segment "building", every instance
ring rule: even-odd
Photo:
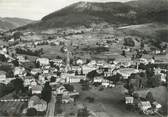
[[[31,74],[35,75],[39,73],[42,73],[42,70],[39,68],[34,68],[31,70]]]
[[[66,78],[66,82],[69,83],[78,83],[82,80],[85,80],[86,78],[86,76],[84,75],[79,75],[77,76],[71,76]]]
[[[59,66],[63,64],[63,60],[61,59],[54,59],[50,61],[54,63],[54,65],[55,65]]]
[[[82,67],[83,73],[83,74],[87,74],[92,71],[98,69],[98,67],[94,66],[83,65]]]
[[[78,59],[77,61],[76,59],[76,64],[78,65],[82,65],[84,63],[82,59]]]
[[[6,72],[4,71],[0,71],[0,82],[7,80],[6,79]]]
[[[32,94],[41,94],[43,88],[41,87],[43,86],[37,85],[36,86],[32,86],[31,88],[32,92]]]
[[[14,70],[14,76],[18,76],[16,75],[21,76],[26,76],[26,71],[24,67],[15,67]]]
[[[119,69],[117,72],[123,76],[123,79],[128,79],[129,76],[134,73],[139,73],[139,70],[132,68],[122,68],[124,69]]]
[[[95,66],[96,65],[96,61],[94,60],[92,60],[86,65],[91,66]]]
[[[18,61],[21,62],[29,62],[29,60],[26,60],[24,56],[17,56]]]
[[[39,58],[35,60],[37,61],[35,62],[39,62],[40,66],[46,66],[50,64],[50,62],[48,58]]]

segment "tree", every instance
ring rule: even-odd
[[[0,84],[0,97],[4,96],[6,93],[6,85],[1,83]]]
[[[13,77],[14,75],[13,74],[13,70],[12,66],[8,65],[0,65],[0,69],[1,71],[5,71],[6,72],[6,76],[9,77]]]
[[[13,85],[16,92],[16,94],[20,92],[18,91],[22,91],[23,93],[24,85],[23,83],[25,82],[21,79],[19,78],[17,78],[11,81],[11,82]]]
[[[77,117],[89,117],[89,113],[86,106],[85,108],[84,108],[79,110],[78,109]]]
[[[35,66],[36,68],[40,68],[40,62],[38,60],[36,63],[35,61]]]
[[[52,94],[52,89],[50,85],[49,86],[49,82],[46,82],[43,89],[41,94],[41,98],[47,102],[48,104],[50,102]]]
[[[33,117],[37,116],[37,110],[34,108],[28,108],[27,111],[26,116],[33,116],[31,117],[35,116]]]
[[[144,49],[144,42],[142,40],[140,44],[141,49]]]
[[[121,55],[125,57],[126,57],[126,53],[125,50],[123,50]]]
[[[134,47],[135,45],[135,43],[133,39],[131,38],[125,38],[124,40],[124,44],[125,46],[129,46]]]
[[[92,81],[93,81],[94,77],[96,73],[96,70],[94,70],[92,71],[87,74],[87,78]]]
[[[0,61],[5,62],[7,61],[7,58],[2,54],[0,54]]]
[[[20,36],[23,34],[20,32],[16,32],[13,34],[13,38],[16,39],[20,39]]]
[[[148,92],[146,96],[146,100],[150,101],[151,103],[155,101],[154,100],[152,92]]]
[[[130,86],[128,88],[129,95],[133,95],[133,93],[135,90],[134,91],[134,87],[131,83]]]
[[[64,84],[65,89],[70,92],[73,92],[74,90],[74,86],[69,84]]]
[[[52,76],[50,80],[50,82],[55,82],[56,81],[56,77]]]
[[[19,65],[19,61],[16,59],[11,62],[15,65],[13,66],[16,66],[18,67]]]

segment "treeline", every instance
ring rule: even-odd
[[[13,69],[11,65],[2,64],[1,66],[0,64],[0,71],[5,71],[6,72],[6,76],[9,77],[13,77],[14,76],[13,73]]]
[[[15,48],[17,49],[15,49],[17,54],[24,54],[32,56],[39,56],[43,54],[43,49],[42,48],[38,50],[33,51],[29,49]]]

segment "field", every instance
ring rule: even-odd
[[[0,109],[0,113],[5,114],[9,115],[7,114],[13,114],[19,116],[22,112],[22,111],[26,105],[26,102],[13,101],[9,101],[7,102],[0,102],[0,106],[1,104]],[[3,99],[8,100],[13,99],[13,93],[11,93],[1,98],[0,99],[1,100],[5,100]]]
[[[104,89],[103,91],[99,91],[98,88],[94,88],[94,86],[91,90],[87,91],[82,91],[80,86],[79,84],[75,84],[75,89],[79,91],[80,93],[80,98],[78,102],[77,101],[77,105],[80,104],[81,104],[85,105],[88,109],[93,115],[97,115],[97,117],[148,117],[148,116],[141,114],[138,113],[140,112],[135,112],[127,110],[126,107],[126,106],[123,101],[124,97],[124,93],[123,95],[125,89],[121,86],[118,86],[114,88]],[[88,97],[93,97],[95,98],[95,102],[94,103],[90,103],[86,101],[86,97],[90,96]],[[69,106],[64,106],[73,112],[77,110],[73,105]],[[70,113],[69,110],[68,113]],[[153,117],[155,117],[154,115]]]

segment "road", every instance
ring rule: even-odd
[[[48,103],[48,107],[46,113],[46,117],[54,117],[55,109],[56,98],[55,95],[52,94],[51,100],[49,104]]]

